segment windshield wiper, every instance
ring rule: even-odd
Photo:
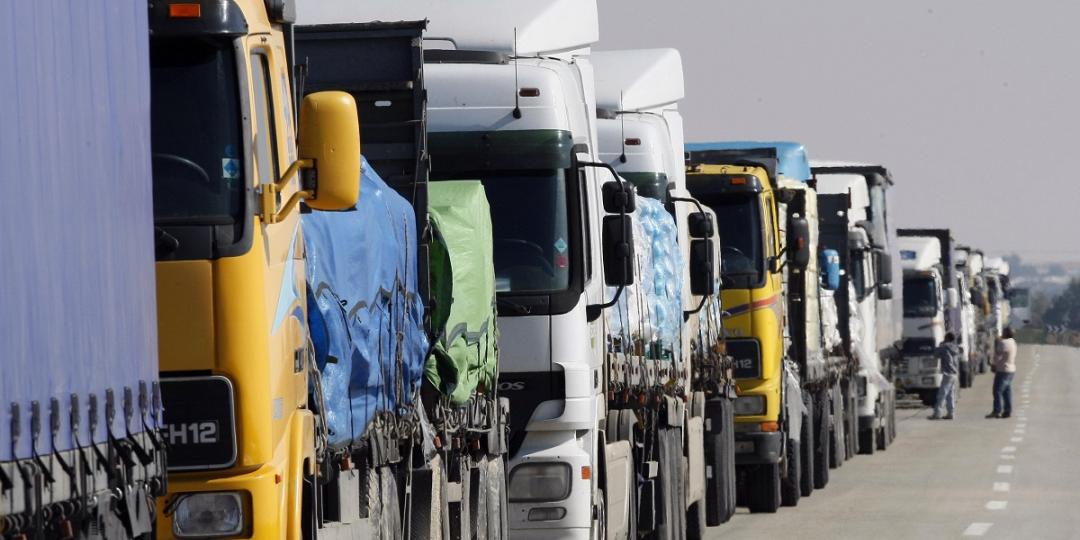
[[[155,258],[159,260],[164,258],[170,255],[177,250],[180,244],[179,240],[174,236],[165,231],[163,228],[155,226]]]
[[[508,306],[512,308],[517,314],[522,315],[527,315],[531,313],[531,307],[503,298],[497,298],[497,304],[500,306]]]

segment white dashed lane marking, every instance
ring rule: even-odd
[[[1002,474],[1011,474],[1013,471],[1013,465],[997,465],[997,473]]]
[[[964,536],[982,536],[986,534],[993,524],[985,522],[976,522],[969,525],[964,532]]]
[[[1023,437],[1022,437],[1016,436],[1018,437],[1011,437],[1010,440],[1011,442],[1018,443],[1023,441]]]
[[[1014,446],[1007,446],[1002,448],[1001,452],[1004,453],[1012,453],[1016,451],[1016,447]]]
[[[999,457],[1004,460],[1013,460],[1015,459],[1015,455],[1013,454],[1003,454]]]
[[[1007,482],[994,482],[993,487],[994,492],[1006,492],[1010,491],[1010,484]]]
[[[1002,510],[1006,509],[1007,505],[1007,501],[995,500],[993,501],[989,501],[986,505],[987,510]]]

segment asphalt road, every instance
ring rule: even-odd
[[[898,410],[898,438],[887,451],[855,458],[831,473],[829,486],[802,500],[797,508],[783,508],[776,514],[750,514],[742,507],[729,523],[709,530],[708,538],[797,538],[801,540],[846,538],[903,539],[980,537],[1006,539],[1080,539],[1080,397],[1080,348],[1021,346],[1014,383],[1014,409],[1012,419],[987,420],[983,417],[992,409],[992,374],[978,375],[974,387],[961,392],[956,421],[928,421],[929,408]]]

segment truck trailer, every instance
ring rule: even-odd
[[[304,245],[300,201],[304,211],[349,210],[357,201],[361,168],[359,129],[354,98],[342,92],[322,92],[306,96],[297,108],[294,104],[292,31],[294,5],[282,0],[201,0],[188,3],[149,2],[150,96],[157,293],[158,354],[166,422],[170,433],[168,494],[158,500],[158,535],[165,537],[212,537],[301,538],[310,527],[303,486],[321,466],[320,428],[327,425],[310,399],[309,388],[318,381],[307,313]]]
[[[151,129],[146,4],[140,1],[91,0],[74,9],[68,2],[48,1],[10,4],[9,44],[0,51],[0,119],[0,157],[5,163],[0,185],[9,195],[0,200],[0,247],[12,254],[0,269],[4,287],[0,304],[0,337],[5,347],[0,387],[3,414],[0,429],[0,537],[7,539],[99,539],[152,538],[154,498],[164,492],[167,438],[191,436],[190,432],[163,432],[157,358],[154,283],[150,136]]]
[[[707,288],[704,295],[693,286],[703,274],[717,280],[720,266],[715,251],[720,239],[715,229],[715,213],[695,200],[686,190],[682,122],[676,103],[683,98],[682,58],[674,48],[596,52],[590,55],[596,74],[598,129],[600,158],[633,184],[639,195],[659,201],[675,219],[683,265],[681,272],[685,324],[682,332],[685,378],[691,386],[682,392],[706,410],[690,416],[693,425],[701,418],[702,438],[697,438],[696,426],[688,431],[686,448],[688,468],[688,537],[697,538],[703,525],[715,526],[728,521],[735,511],[733,384],[729,357],[723,353],[722,309],[718,288]],[[699,228],[709,229],[713,233],[702,239]]]
[[[789,299],[783,269],[790,264],[804,271],[808,241],[792,242],[781,233],[778,201],[779,179],[806,180],[810,175],[801,144],[736,142],[688,144],[687,186],[691,194],[716,213],[721,241],[722,300],[727,317],[727,351],[733,358],[738,397],[735,402],[735,428],[738,499],[753,512],[775,512],[781,504],[795,505],[804,490],[802,476],[803,452],[812,453],[814,449],[801,446],[804,423],[808,430],[814,424],[809,414],[815,409],[804,402],[800,372],[792,353],[786,312]]]

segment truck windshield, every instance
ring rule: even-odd
[[[721,247],[721,272],[723,277],[728,278],[740,277],[750,283],[758,283],[764,271],[764,263],[760,205],[756,194],[736,194],[708,195],[702,194],[701,201],[715,211]]]
[[[567,289],[570,284],[572,237],[569,233],[568,214],[568,183],[565,171],[561,169],[545,170],[482,171],[470,173],[453,173],[455,178],[479,178],[484,185],[490,206],[493,231],[496,292],[517,294],[559,291]]]
[[[938,297],[936,285],[933,279],[920,277],[904,279],[903,292],[904,317],[933,317],[938,309]]]
[[[224,225],[240,221],[244,180],[239,92],[234,52],[230,42],[152,40],[150,49],[151,67],[151,131],[154,215],[156,224]]]

